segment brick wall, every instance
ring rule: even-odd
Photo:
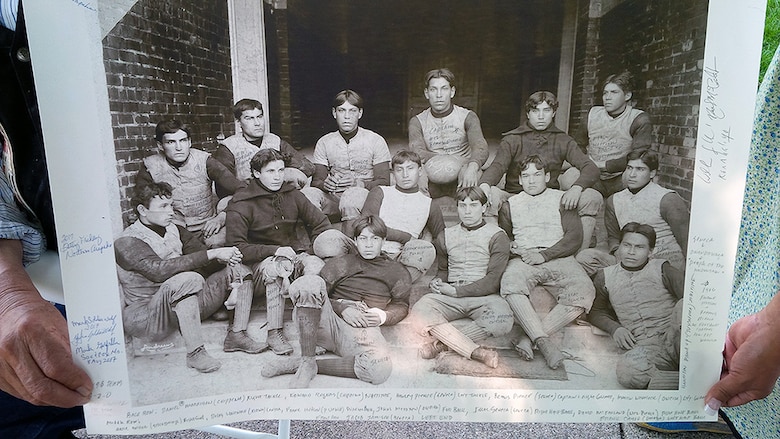
[[[589,18],[589,11],[590,0],[579,0],[578,5],[579,15],[576,36],[572,94],[570,119],[569,124],[569,133],[573,134],[576,129],[581,125],[590,108],[600,102],[596,97],[598,68],[597,63],[597,58],[599,47],[599,38],[600,18]]]
[[[264,3],[264,17],[266,44],[267,49],[266,54],[267,61],[269,104],[270,108],[265,110],[269,115],[271,131],[287,141],[291,141],[292,131],[292,109],[290,83],[290,67],[287,16],[287,9],[272,10],[271,5]]]
[[[599,19],[587,19],[587,8],[580,7],[583,12],[579,23],[590,31],[598,28],[598,41],[589,34],[584,44],[586,54],[579,59],[575,77],[582,82],[582,91],[577,102],[582,106],[573,110],[572,127],[578,127],[582,119],[575,120],[575,113],[583,116],[589,107],[588,100],[592,99],[596,105],[600,105],[600,83],[610,74],[627,69],[634,74],[636,107],[648,112],[654,122],[653,149],[660,152],[659,184],[674,189],[685,199],[690,202],[691,196],[700,94],[702,81],[706,18],[708,3],[704,1],[677,2],[672,0],[626,0]],[[595,71],[591,72],[591,65],[595,59]]]
[[[227,1],[197,2],[190,0],[173,0],[162,2],[147,0],[140,0],[103,40],[104,57],[119,179],[121,206],[126,223],[131,220],[132,209],[129,201],[141,159],[155,151],[154,126],[164,118],[173,117],[192,124],[193,147],[211,151],[216,147],[215,138],[221,133],[228,135],[233,132],[231,64],[230,57],[229,30],[227,24]]]

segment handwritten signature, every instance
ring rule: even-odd
[[[86,2],[79,0],[71,0],[72,2],[78,6],[82,7],[91,11],[97,12],[97,8],[93,6],[90,2]]]
[[[76,235],[71,233],[62,235],[60,249],[60,254],[65,256],[66,259],[88,254],[97,253],[101,254],[105,251],[113,248],[113,242],[109,240],[105,240],[100,236],[89,233],[85,235]]]

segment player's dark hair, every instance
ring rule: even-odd
[[[658,170],[659,166],[659,161],[658,156],[655,152],[648,150],[632,150],[627,156],[627,161],[636,160],[641,160],[651,171]]]
[[[626,94],[633,92],[633,75],[628,71],[623,71],[622,73],[609,75],[605,80],[602,85],[602,90],[609,84],[615,84]]]
[[[457,190],[455,197],[456,201],[463,201],[468,198],[474,201],[478,200],[480,204],[484,206],[488,200],[487,196],[482,189],[477,186],[471,186],[469,187],[463,187]]]
[[[540,156],[536,155],[530,155],[523,160],[519,165],[519,169],[520,173],[528,168],[532,163],[536,168],[538,170],[543,170],[546,174],[549,170],[546,163]]]
[[[173,189],[169,183],[163,182],[139,186],[136,186],[134,190],[134,194],[131,201],[133,207],[138,213],[138,206],[141,205],[149,209],[151,200],[155,197],[167,198],[171,198]]]
[[[364,229],[367,229],[375,235],[383,238],[387,238],[387,227],[383,220],[377,216],[369,215],[358,219],[353,225],[353,238],[357,238],[361,234]]]
[[[290,156],[270,148],[259,150],[253,157],[250,162],[250,169],[261,172],[263,167],[271,162],[280,160],[284,161],[286,167],[288,164]]]
[[[656,235],[655,231],[652,226],[646,224],[642,224],[635,222],[628,222],[621,230],[620,236],[622,243],[624,236],[628,233],[635,233],[643,235],[647,238],[650,249],[654,249],[656,242]]]
[[[156,125],[155,132],[155,138],[157,142],[162,142],[163,136],[166,134],[173,134],[181,130],[186,133],[188,138],[191,138],[191,129],[187,124],[183,123],[178,120],[174,119],[167,119],[160,122]]]
[[[525,104],[525,108],[526,114],[536,107],[541,103],[545,102],[556,112],[559,104],[555,95],[548,91],[538,91],[530,95]]]
[[[333,104],[334,109],[338,107],[347,102],[356,107],[360,109],[363,109],[364,102],[362,97],[356,92],[352,90],[348,89],[340,92],[334,97]]]
[[[452,71],[447,68],[440,68],[434,69],[426,73],[425,78],[425,89],[430,85],[430,81],[435,78],[443,78],[448,81],[448,82],[451,87],[455,87],[455,76]]]
[[[240,100],[234,104],[233,109],[234,119],[239,120],[242,115],[244,111],[250,111],[255,109],[259,109],[263,113],[263,107],[261,102],[257,100],[245,98]]]
[[[415,162],[418,166],[422,166],[421,159],[417,153],[408,149],[404,149],[399,151],[392,157],[391,162],[391,169],[398,165],[402,164],[408,161]]]

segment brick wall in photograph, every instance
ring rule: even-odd
[[[575,70],[575,100],[573,100],[572,127],[578,127],[588,108],[588,100],[597,105],[601,104],[601,83],[608,75],[628,69],[634,74],[636,107],[648,112],[653,122],[653,149],[659,152],[661,160],[658,183],[675,190],[685,199],[690,201],[694,175],[693,171],[702,80],[707,7],[707,1],[676,2],[672,0],[625,0],[600,18],[588,20],[586,7],[589,2],[581,2],[580,35],[588,33],[586,40],[578,45],[586,49],[584,55],[578,55],[578,64]],[[598,29],[598,40],[594,41],[590,33],[594,27]],[[582,91],[577,94],[577,80],[582,85]]]
[[[156,146],[154,138],[155,125],[164,118],[174,117],[192,125],[193,147],[213,151],[218,134],[230,135],[233,131],[233,119],[230,110],[232,103],[232,89],[229,32],[227,24],[227,2],[196,2],[185,0],[158,1],[140,0],[124,17],[105,38],[103,42],[110,108],[119,179],[121,206],[126,224],[132,215],[132,208],[129,201],[142,158],[154,152]]]

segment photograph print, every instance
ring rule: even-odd
[[[690,275],[689,236],[696,228],[694,188],[719,177],[697,154],[701,113],[716,110],[717,73],[704,58],[710,3],[637,0],[385,1],[232,0],[215,2],[128,0],[98,7],[103,68],[113,144],[107,153],[113,250],[116,264],[118,321],[124,350],[116,367],[130,398],[119,406],[94,407],[95,417],[149,407],[149,418],[162,420],[181,407],[231,420],[281,416],[264,410],[269,404],[286,411],[305,406],[301,419],[316,413],[311,397],[352,399],[373,408],[378,403],[399,415],[420,399],[473,407],[472,420],[545,420],[532,405],[589,408],[595,398],[613,408],[646,394],[640,405],[660,403],[660,394],[684,401],[691,355],[704,354],[686,341],[718,336],[691,332],[690,294],[703,278]],[[577,419],[598,420],[599,412],[578,410]],[[617,410],[610,415],[629,420],[631,415]]]

